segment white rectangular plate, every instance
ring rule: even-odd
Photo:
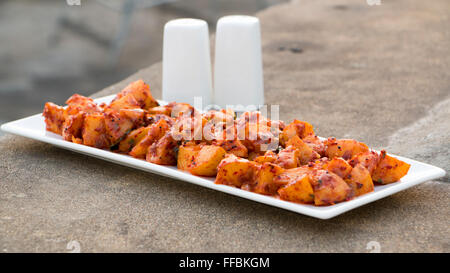
[[[437,167],[399,156],[394,156],[412,165],[409,171],[409,173],[398,182],[387,185],[380,186],[376,186],[374,192],[360,196],[348,201],[325,207],[318,207],[311,205],[298,204],[277,199],[272,197],[254,193],[228,186],[215,184],[213,178],[207,178],[195,176],[183,171],[179,170],[175,167],[163,166],[136,159],[130,156],[118,154],[108,151],[66,141],[60,136],[45,130],[45,126],[44,119],[40,113],[32,116],[15,121],[7,123],[0,127],[3,131],[44,142],[66,149],[78,152],[123,165],[138,169],[188,182],[208,188],[234,195],[269,205],[281,208],[302,214],[322,219],[328,219],[363,205],[385,197],[419,184],[429,180],[435,179],[445,176],[445,171]],[[103,102],[107,103],[113,99],[115,95],[113,95],[94,100],[99,103]]]

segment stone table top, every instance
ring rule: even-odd
[[[430,181],[328,220],[316,219],[171,179],[121,166],[20,137],[6,134],[0,138],[0,252],[66,252],[68,242],[76,240],[83,252],[366,252],[369,241],[380,242],[381,252],[450,252],[449,205],[450,184],[448,175],[439,181]],[[280,118],[289,121],[296,117],[311,122],[319,135],[356,138],[375,148],[386,147],[390,152],[422,161],[450,170],[450,54],[450,3],[446,1],[382,1],[381,6],[368,6],[365,1],[321,1],[307,0],[274,6],[257,14],[261,20],[262,30],[266,103],[280,105]],[[141,78],[148,82],[157,98],[161,92],[161,64],[157,63],[94,95],[99,96],[116,93],[130,81]]]

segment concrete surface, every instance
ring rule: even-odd
[[[75,240],[80,243],[81,252],[132,252],[230,251],[269,252],[366,252],[368,242],[380,242],[381,252],[450,252],[449,215],[449,189],[448,176],[439,181],[431,181],[325,221],[315,219],[170,179],[120,166],[15,136],[5,135],[0,140],[0,251],[8,252],[25,251],[65,252],[68,242]],[[382,6],[369,6],[363,1],[318,1],[308,0],[279,5],[258,13],[262,26],[266,97],[267,103],[280,105],[281,118],[287,120],[298,118],[311,121],[320,136],[354,137],[376,148],[388,147],[391,152],[442,167],[449,173],[450,157],[449,93],[450,89],[450,29],[450,3],[446,1],[382,1]],[[100,92],[94,96],[116,93],[129,81],[140,78],[149,82],[156,97],[160,97],[161,83],[161,64],[157,63]]]

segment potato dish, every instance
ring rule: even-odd
[[[231,109],[213,110],[202,112],[198,111],[188,104],[173,102],[161,106],[153,97],[148,84],[139,80],[128,85],[108,104],[97,104],[90,98],[75,94],[66,101],[67,106],[63,107],[50,102],[46,102],[43,113],[47,130],[60,135],[67,141],[124,154],[153,163],[161,165],[171,165],[197,176],[215,177],[215,183],[226,185],[292,202],[320,206],[325,206],[348,200],[373,191],[376,185],[397,182],[408,173],[410,165],[387,154],[384,150],[377,152],[372,150],[365,144],[352,139],[338,139],[334,138],[322,139],[315,135],[313,126],[308,122],[295,120],[288,124],[278,120],[271,120],[257,111],[245,112],[238,116]]]

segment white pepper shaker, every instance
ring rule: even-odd
[[[215,51],[214,88],[214,103],[222,107],[229,105],[257,106],[264,105],[264,91],[260,26],[259,19],[255,17],[249,16],[234,15],[220,18],[217,25]]]
[[[202,105],[207,105],[212,103],[213,96],[211,67],[210,46],[208,26],[204,20],[184,18],[170,21],[164,27],[163,55],[162,96],[163,100],[169,102],[174,101],[194,104],[194,97],[202,97]]]

